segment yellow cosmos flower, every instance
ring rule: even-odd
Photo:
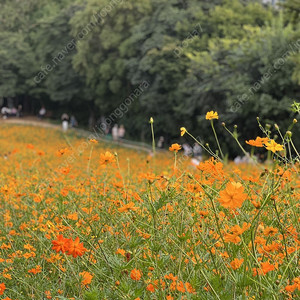
[[[97,144],[99,142],[95,139],[90,139],[89,141],[92,143]]]
[[[182,127],[180,128],[181,134],[182,137],[187,131],[185,127]]]
[[[206,120],[218,119],[219,118],[218,113],[213,111],[210,111],[206,113]]]
[[[274,153],[278,151],[280,151],[284,150],[284,147],[280,144],[276,143],[273,139],[271,140],[267,143],[265,145],[267,150],[269,150],[273,152]]]

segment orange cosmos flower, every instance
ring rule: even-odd
[[[80,243],[80,241],[79,237],[76,237],[76,239],[74,241],[71,239],[68,240],[67,247],[67,253],[68,255],[72,255],[75,259],[78,256],[82,256],[87,250],[83,245],[83,243]]]
[[[105,154],[100,154],[100,164],[102,165],[106,165],[115,161],[115,157],[111,152],[107,151],[106,150]]]
[[[174,281],[174,282],[178,280],[178,277],[173,275],[172,273],[169,274],[164,276],[166,280],[167,279]]]
[[[135,269],[132,270],[130,274],[131,279],[137,281],[139,281],[140,280],[142,276],[142,272],[139,270],[135,268]]]
[[[51,296],[51,292],[49,291],[45,291],[45,294],[47,299],[51,299],[52,297]]]
[[[262,262],[261,264],[261,268],[264,275],[271,271],[273,271],[275,268],[276,267],[268,262]]]
[[[186,291],[189,293],[193,293],[194,294],[197,292],[195,290],[189,282],[187,282],[185,283]]]
[[[293,283],[295,284],[291,285],[287,285],[285,288],[285,290],[289,292],[294,292],[297,288],[300,292],[300,277],[297,277],[293,279]]]
[[[152,293],[156,292],[155,291],[155,289],[156,287],[151,283],[147,285],[146,289]]]
[[[58,156],[61,156],[68,152],[70,150],[67,148],[63,148],[65,149],[61,149],[56,152],[57,157]]]
[[[297,284],[292,284],[294,285],[287,285],[285,288],[285,289],[287,292],[291,292],[291,293],[295,291],[297,288]]]
[[[170,148],[169,146],[169,150],[173,152],[177,152],[176,153],[180,150],[182,149],[181,145],[180,145],[176,143],[174,144],[172,144]]]
[[[239,268],[240,268],[240,267],[244,261],[244,259],[242,258],[240,259],[236,258],[230,263],[230,267],[231,266],[233,270],[235,270]]]
[[[223,189],[220,193],[220,198],[218,199],[221,205],[226,208],[232,208],[230,209],[240,208],[247,197],[247,194],[243,193],[244,191],[244,187],[239,183],[235,182],[231,182],[226,185],[226,187],[224,191]]]
[[[138,209],[137,207],[134,207],[134,203],[132,202],[128,202],[130,203],[126,204],[119,208],[118,209],[119,212],[128,212],[130,210],[134,211]]]
[[[177,290],[183,293],[187,292],[186,291],[184,283],[181,281],[180,280],[177,284],[176,289],[177,287]]]
[[[41,273],[42,269],[40,265],[37,265],[36,268],[31,268],[33,269],[28,270],[28,273],[33,273],[34,274]]]
[[[206,113],[206,120],[218,119],[219,118],[218,113],[213,111],[210,111]]]
[[[65,253],[67,248],[67,246],[69,239],[64,238],[62,235],[58,235],[56,240],[54,240],[52,241],[53,247],[51,248],[57,252],[60,252]]]
[[[246,143],[252,146],[259,147],[263,147],[265,143],[266,144],[269,140],[268,138],[255,137],[257,138],[254,140],[252,140],[246,141]]]
[[[267,143],[265,145],[267,150],[269,150],[273,152],[274,154],[276,151],[280,151],[284,150],[284,147],[282,145],[278,144],[272,139],[273,140],[271,140]]]
[[[5,291],[6,287],[4,283],[1,283],[0,286],[0,295],[3,295],[4,291]]]
[[[92,274],[86,271],[84,271],[78,274],[82,277],[82,282],[81,280],[82,285],[86,285],[85,286],[91,283],[93,276]]]
[[[241,238],[237,235],[236,234],[232,234],[226,233],[224,236],[224,240],[227,244],[227,242],[231,242],[237,244],[241,241]]]
[[[126,251],[123,249],[118,248],[116,252],[116,254],[120,254],[125,257],[125,255]]]
[[[264,230],[263,234],[267,236],[274,236],[278,231],[278,229],[273,227],[268,227]]]

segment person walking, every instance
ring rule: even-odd
[[[115,124],[112,129],[112,135],[113,141],[118,141],[118,126],[119,125]]]
[[[78,123],[74,115],[72,115],[70,120],[70,124],[72,128],[74,128],[78,126]]]
[[[65,133],[68,129],[69,125],[69,118],[68,114],[64,113],[61,117],[62,123],[62,129]]]
[[[158,141],[157,146],[159,149],[163,149],[164,147],[165,140],[163,136],[160,136],[159,140]]]
[[[45,106],[42,106],[40,110],[39,109],[38,118],[42,120],[46,115],[46,111],[47,113]]]
[[[126,133],[124,125],[121,125],[118,130],[118,137],[121,142],[123,140],[125,136],[125,131]]]

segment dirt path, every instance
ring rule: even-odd
[[[69,130],[75,131],[78,135],[88,138],[90,135],[94,133],[98,140],[109,144],[118,145],[118,146],[145,152],[151,152],[151,148],[149,145],[130,141],[128,140],[123,140],[122,143],[116,142],[108,139],[104,136],[102,137],[97,134],[94,132],[81,129],[75,129],[73,128]],[[49,123],[49,122],[30,117],[25,117],[27,118],[16,118],[0,119],[0,126],[6,124],[10,124],[30,126],[34,126],[46,128],[50,128],[58,130],[61,130],[61,126],[59,125]]]

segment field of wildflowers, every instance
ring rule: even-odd
[[[246,142],[239,141],[235,132],[224,127],[245,152],[266,151],[270,162],[260,164],[250,158],[251,163],[236,165],[226,162],[213,127],[218,116],[217,112],[209,112],[205,117],[211,124],[220,151],[214,154],[207,145],[202,145],[212,156],[194,167],[180,154],[180,144],[170,145],[170,153],[158,153],[154,156],[122,148],[114,148],[93,139],[87,140],[51,129],[1,125],[0,130],[0,160],[1,164],[0,187],[1,194],[0,251],[0,298],[5,300],[52,299],[116,300],[124,299],[300,299],[299,245],[300,201],[299,155],[292,141],[292,126],[287,134],[278,134],[283,139],[280,143],[271,138],[269,129],[260,125],[265,135]],[[180,134],[195,139],[187,129],[182,127]]]

